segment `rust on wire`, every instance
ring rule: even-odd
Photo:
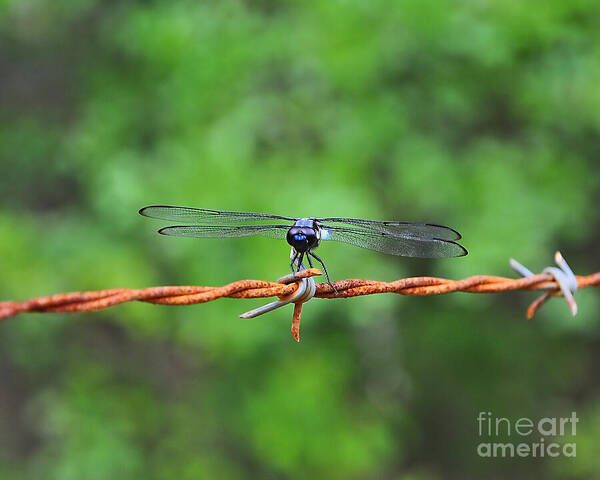
[[[316,284],[312,289],[305,281],[322,274],[319,269],[312,268],[284,277],[278,282],[255,280],[242,280],[220,287],[190,286],[165,286],[140,289],[129,289],[125,288],[83,292],[64,293],[17,302],[0,302],[0,320],[26,312],[80,312],[93,311],[132,301],[138,301],[166,305],[188,305],[202,303],[222,298],[253,298],[280,297],[277,301],[241,315],[244,318],[251,318],[288,303],[295,303],[292,326],[292,335],[298,342],[302,304],[313,296],[320,298],[344,298],[383,293],[392,293],[417,296],[437,295],[457,292],[482,293],[505,292],[519,290],[544,291],[543,296],[531,303],[526,315],[530,319],[550,296],[565,296],[573,314],[577,312],[573,294],[576,289],[592,286],[600,287],[600,272],[585,276],[577,276],[572,273],[558,252],[555,258],[560,268],[549,267],[542,273],[535,275],[517,262],[512,261],[511,265],[525,277],[517,279],[485,275],[479,275],[456,281],[434,277],[413,277],[387,282],[359,279],[351,279],[334,282],[335,290],[327,283]],[[297,292],[304,285],[306,291]]]

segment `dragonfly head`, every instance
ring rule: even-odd
[[[295,225],[288,230],[287,237],[287,242],[298,252],[302,253],[318,246],[319,242],[319,236],[317,231],[315,228],[306,226],[297,226]]]

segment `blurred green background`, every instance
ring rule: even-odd
[[[159,203],[304,216],[345,216],[445,223],[461,230],[469,257],[436,261],[395,258],[341,244],[325,244],[318,249],[334,279],[367,278],[387,281],[411,275],[462,277],[478,274],[512,275],[507,260],[513,256],[537,272],[550,263],[559,248],[576,272],[584,275],[600,269],[598,204],[600,185],[600,4],[595,0],[512,2],[377,1],[200,1],[0,0],[0,300],[18,300],[65,291],[177,284],[220,285],[244,278],[274,279],[288,271],[288,245],[267,238],[207,240],[160,237],[154,229],[165,224],[139,217],[139,207]],[[237,315],[264,302],[227,300],[180,308],[134,303],[91,314],[27,314],[0,323],[0,479],[217,479],[283,478],[438,480],[448,478],[600,478],[599,294],[592,288],[577,293],[580,314],[572,319],[564,302],[553,299],[528,323],[523,314],[534,293],[413,298],[387,294],[343,300],[314,300],[305,306],[299,345],[290,336],[291,307],[243,322]],[[511,418],[579,415],[576,458],[481,459],[476,455],[478,412]]]

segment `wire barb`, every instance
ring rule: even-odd
[[[309,269],[314,271],[309,272],[305,269],[298,272],[289,274],[279,278],[276,282],[286,284],[296,282],[298,286],[294,293],[290,295],[280,296],[278,300],[239,315],[240,318],[253,318],[281,307],[290,303],[294,303],[295,305],[291,330],[292,335],[297,342],[300,342],[299,333],[301,312],[303,303],[313,298],[316,291],[316,285],[313,278],[309,275],[315,274],[320,275],[320,271],[316,269]]]
[[[277,282],[257,280],[242,280],[220,287],[194,286],[162,286],[136,290],[128,288],[66,293],[36,298],[20,302],[0,302],[0,320],[26,312],[79,312],[99,310],[130,301],[140,301],[164,305],[188,305],[202,303],[222,298],[263,298],[277,296],[279,300],[242,314],[242,318],[250,318],[290,303],[295,303],[292,325],[292,334],[298,342],[302,304],[314,296],[321,298],[342,298],[383,293],[422,296],[446,294],[454,292],[485,293],[525,290],[544,291],[543,295],[532,303],[527,312],[528,319],[552,296],[564,296],[574,316],[578,309],[572,294],[578,289],[591,286],[600,286],[600,272],[585,276],[576,276],[558,251],[554,258],[559,268],[549,267],[539,274],[534,274],[516,261],[511,259],[511,266],[524,277],[518,279],[495,276],[479,275],[456,281],[434,277],[413,277],[387,282],[359,279],[340,280],[331,285],[325,283],[315,284],[311,277],[323,274],[319,269],[310,268],[282,278]]]
[[[543,273],[548,273],[552,275],[560,288],[562,295],[568,303],[572,316],[577,314],[578,308],[574,298],[574,294],[578,288],[578,283],[575,275],[560,252],[558,250],[555,254],[555,262],[559,268],[553,267],[548,267],[543,270]],[[533,302],[527,310],[527,318],[531,319],[537,310],[551,297],[559,294],[555,291],[549,291],[545,293]],[[535,275],[532,272],[514,259],[510,258],[510,264],[513,269],[524,277],[531,277]],[[546,288],[550,290],[556,289]]]

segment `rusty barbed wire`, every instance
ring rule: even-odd
[[[17,302],[13,301],[0,302],[0,320],[26,312],[86,312],[99,310],[131,301],[139,301],[163,305],[187,305],[203,303],[221,298],[263,298],[276,296],[280,300],[241,315],[244,318],[251,318],[288,303],[295,303],[292,326],[292,335],[299,342],[299,330],[302,305],[313,296],[302,292],[301,299],[295,295],[306,280],[313,282],[315,288],[310,293],[319,298],[343,298],[384,293],[418,296],[440,295],[456,292],[479,293],[494,293],[520,290],[544,291],[543,295],[532,303],[527,311],[527,318],[531,318],[550,296],[564,296],[569,302],[572,313],[576,314],[576,305],[572,296],[576,289],[592,286],[600,287],[600,272],[585,276],[573,275],[558,251],[555,258],[560,268],[572,281],[571,286],[566,286],[566,280],[562,278],[559,269],[551,266],[542,273],[534,275],[512,259],[510,264],[526,277],[517,279],[498,276],[478,275],[460,280],[452,280],[435,277],[411,277],[388,282],[359,279],[350,279],[334,282],[335,290],[327,283],[315,284],[311,277],[323,274],[319,269],[312,268],[284,277],[277,282],[257,280],[240,280],[221,287],[193,286],[164,286],[139,289],[119,288],[94,291],[64,293]]]

